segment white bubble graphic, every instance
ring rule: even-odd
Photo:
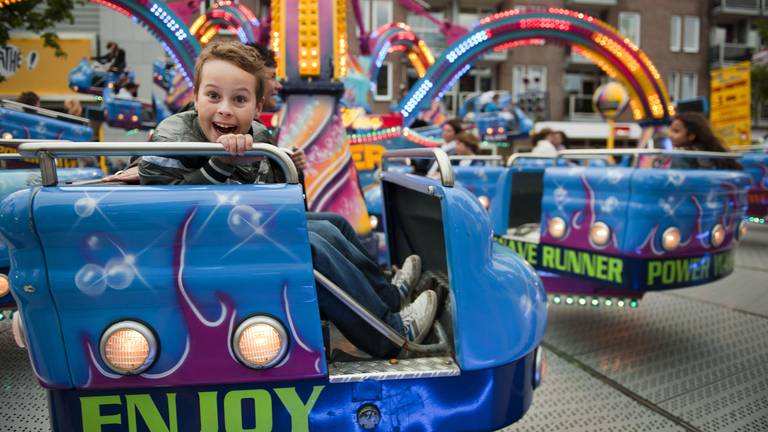
[[[559,205],[563,203],[567,200],[568,194],[567,190],[560,186],[555,189],[554,194],[555,204]]]
[[[77,215],[84,218],[91,216],[95,210],[98,202],[94,199],[89,197],[84,197],[77,200],[74,205],[74,209]]]
[[[104,292],[107,286],[103,268],[94,264],[86,264],[79,270],[75,276],[75,284],[78,289],[84,293],[91,296],[97,296]]]
[[[605,213],[610,214],[615,210],[619,203],[618,199],[614,196],[610,196],[601,203],[601,211]]]
[[[622,172],[618,170],[609,170],[607,173],[607,178],[610,184],[616,184],[618,183],[622,180],[623,176]]]
[[[248,206],[240,205],[235,207],[230,211],[228,219],[228,224],[233,233],[242,237],[251,235],[260,229],[261,219],[261,213]]]
[[[109,287],[119,290],[127,288],[133,281],[135,274],[133,269],[123,258],[113,258],[106,264],[105,268],[106,282]]]

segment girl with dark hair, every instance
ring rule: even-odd
[[[720,152],[728,151],[714,134],[707,119],[701,114],[696,112],[683,112],[674,117],[668,132],[670,140],[675,149]],[[733,159],[678,159],[672,161],[672,167],[677,168],[708,168],[713,167],[721,169],[741,169],[741,165]]]

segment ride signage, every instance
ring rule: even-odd
[[[748,61],[725,68],[710,71],[711,81],[711,92],[710,96],[711,104],[710,120],[713,128],[726,145],[730,147],[742,145],[749,145],[751,141],[751,92],[751,74],[750,62]]]
[[[731,251],[692,257],[681,257],[658,259],[635,258],[611,256],[594,252],[567,248],[546,244],[538,244],[498,237],[496,242],[513,250],[537,269],[565,275],[570,275],[620,287],[641,290],[665,289],[706,283],[724,277],[734,270],[734,257]]]

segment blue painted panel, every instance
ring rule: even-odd
[[[79,141],[91,141],[93,138],[93,132],[91,128],[85,125],[61,120],[37,114],[22,112],[10,109],[0,107],[0,135],[16,139],[49,139]]]
[[[358,410],[365,405],[374,405],[382,415],[376,431],[487,431],[500,429],[518,420],[529,408],[533,395],[533,353],[524,358],[503,367],[476,371],[462,371],[461,375],[452,377],[373,381],[369,380],[355,383],[330,383],[326,380],[318,380],[205,387],[152,388],[132,390],[124,389],[97,392],[51,391],[52,418],[55,431],[101,430],[99,422],[109,423],[103,430],[149,432],[144,422],[148,413],[156,409],[155,430],[168,430],[168,424],[175,423],[178,431],[254,430],[255,425],[264,425],[264,430],[364,431],[357,421]],[[293,405],[290,410],[285,404],[291,400]],[[142,403],[141,411],[135,405],[136,401]],[[175,409],[168,409],[171,398]]]
[[[42,188],[35,201],[34,218],[43,245],[52,294],[56,302],[72,375],[72,384],[77,388],[141,387],[267,381],[323,376],[326,372],[315,289],[301,191],[297,185],[241,185],[221,187],[183,186],[157,187],[121,186]],[[98,355],[98,341],[102,331],[120,319],[137,319],[151,326],[162,344],[156,364],[140,376],[120,377],[107,372]],[[287,360],[280,367],[258,372],[240,365],[228,350],[233,327],[252,314],[269,314],[279,319],[289,331],[291,343]],[[36,358],[38,362],[55,363],[58,357],[47,355]],[[31,344],[43,347],[48,342],[34,340]],[[216,378],[206,373],[216,369]]]
[[[432,179],[413,177],[412,181],[427,182],[434,186],[436,196],[442,197],[442,209],[449,277],[453,296],[454,330],[457,360],[463,370],[473,370],[503,365],[523,357],[539,344],[545,328],[547,315],[545,294],[541,281],[533,268],[517,255],[494,243],[488,214],[475,197],[462,187],[447,188]],[[487,323],[493,323],[493,331],[489,331]]]
[[[66,355],[62,337],[59,318],[56,313],[56,305],[48,284],[48,276],[43,252],[30,217],[32,199],[38,189],[25,189],[12,194],[0,202],[0,237],[4,243],[12,245],[10,249],[11,269],[9,276],[12,293],[19,307],[19,312],[25,325],[25,331],[34,372],[42,384],[50,388],[68,388],[72,386],[69,370],[69,361]]]

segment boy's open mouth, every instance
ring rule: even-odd
[[[212,125],[215,130],[222,135],[231,134],[236,132],[237,128],[236,124],[231,126],[230,125],[226,125],[214,122]]]

